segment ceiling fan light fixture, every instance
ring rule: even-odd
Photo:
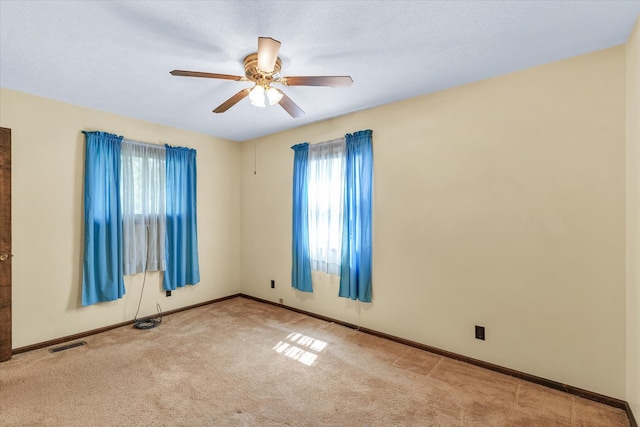
[[[264,88],[260,85],[257,85],[250,91],[249,96],[252,105],[260,107],[264,107],[266,106],[265,101],[265,92]]]
[[[274,105],[276,104],[282,99],[283,95],[281,92],[276,89],[272,87],[270,87],[266,92],[267,97],[270,105]]]

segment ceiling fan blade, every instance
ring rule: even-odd
[[[213,73],[201,72],[190,71],[178,70],[174,70],[169,73],[175,76],[200,77],[205,78],[224,79],[238,81],[245,79],[244,77],[240,76],[224,74]]]
[[[245,88],[234,95],[212,111],[215,113],[222,113],[226,111],[248,95],[250,91],[250,88]]]
[[[288,97],[285,93],[278,89],[275,90],[282,94],[282,97],[278,103],[291,117],[295,118],[303,116],[305,114],[303,110]]]
[[[294,76],[292,77],[284,77],[280,79],[280,82],[288,86],[317,86],[340,87],[349,86],[354,82],[350,76]]]
[[[280,42],[274,39],[266,37],[259,37],[258,42],[258,67],[261,71],[269,73],[273,72],[276,62],[281,44]]]

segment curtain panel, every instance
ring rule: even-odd
[[[308,292],[312,292],[311,266],[309,252],[308,200],[308,165],[309,143],[301,143],[291,147],[294,151],[293,185],[292,232],[292,287],[301,291]]]
[[[82,305],[84,306],[106,301],[111,301],[122,297],[125,293],[123,271],[122,224],[120,190],[120,165],[122,136],[101,132],[84,132],[86,138],[85,159],[84,204],[84,250],[82,284]]]
[[[366,130],[346,135],[346,158],[344,207],[343,216],[342,257],[339,292],[339,296],[371,303],[372,293],[372,191],[373,169],[372,130]]]
[[[165,290],[174,290],[179,287],[197,284],[200,280],[198,256],[197,223],[197,190],[196,150],[180,147],[173,147],[166,145],[166,266],[164,274],[163,286]]]

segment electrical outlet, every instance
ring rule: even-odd
[[[275,280],[271,280],[271,287],[272,289],[275,288]]]
[[[485,340],[485,328],[486,327],[482,326],[475,325],[475,338],[481,340]]]
[[[166,290],[166,297],[170,297],[171,296],[171,292],[170,290]]]
[[[283,304],[284,301],[281,297],[279,300],[279,304]]]

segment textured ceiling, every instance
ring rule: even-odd
[[[640,1],[352,1],[63,1],[0,1],[0,86],[109,112],[238,141],[249,139],[321,120],[624,43],[640,13]],[[257,50],[258,36],[273,37],[281,42],[282,75],[352,75],[354,83],[348,88],[288,87],[282,88],[307,114],[294,120],[280,106],[257,108],[245,99],[224,114],[213,114],[212,109],[250,83],[170,76],[169,71],[176,69],[243,75],[242,59]]]

